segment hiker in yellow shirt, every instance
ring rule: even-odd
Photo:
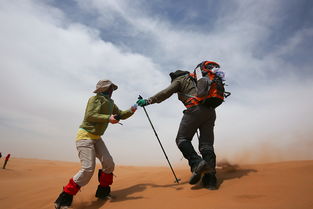
[[[98,172],[98,176],[99,184],[95,196],[101,199],[106,198],[110,193],[110,186],[113,182],[114,161],[101,137],[107,128],[109,123],[114,124],[118,123],[120,119],[126,119],[133,115],[137,108],[137,106],[132,106],[129,110],[122,111],[116,106],[111,98],[113,91],[119,88],[109,80],[101,80],[96,84],[95,96],[90,97],[86,109],[84,119],[78,131],[76,139],[76,145],[81,163],[81,169],[70,179],[68,184],[62,188],[63,190],[55,202],[55,208],[57,209],[70,207],[73,197],[78,192],[81,187],[86,185],[90,180],[94,172],[96,163],[96,157],[100,160],[102,167]]]

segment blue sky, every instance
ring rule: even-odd
[[[229,90],[233,94],[217,111],[218,116],[215,129],[215,146],[219,159],[241,162],[272,161],[298,159],[313,159],[313,155],[311,151],[313,116],[311,108],[313,104],[311,96],[313,89],[312,57],[313,51],[313,2],[304,0],[296,1],[271,0],[259,1],[248,0],[214,1],[173,1],[157,0],[153,1],[99,0],[64,0],[12,0],[0,2],[0,65],[1,73],[0,92],[1,96],[0,109],[0,151],[4,153],[12,152],[13,156],[61,160],[77,160],[74,139],[78,127],[82,120],[86,103],[99,79],[110,79],[120,87],[112,96],[120,108],[125,109],[134,104],[139,93],[145,97],[151,96],[167,86],[170,82],[169,73],[178,69],[191,70],[202,60],[212,60],[220,63],[225,72]],[[161,150],[142,110],[140,108],[133,117],[119,125],[111,125],[103,137],[107,144],[116,162],[122,164],[165,164]],[[184,107],[174,94],[170,99],[160,104],[147,107],[171,160],[176,163],[184,163],[175,144],[175,137]],[[196,137],[193,143],[197,146]]]

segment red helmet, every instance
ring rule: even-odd
[[[208,71],[213,69],[214,68],[220,68],[220,65],[218,63],[211,61],[205,61],[201,62],[200,64],[198,64],[196,68],[200,67],[201,71]]]

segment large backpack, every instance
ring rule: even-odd
[[[187,108],[201,104],[214,108],[218,107],[218,106],[224,102],[224,99],[230,95],[230,92],[225,92],[224,73],[218,69],[220,68],[219,63],[208,61],[204,61],[198,65],[195,69],[194,73],[188,74],[193,81],[197,90],[197,93],[186,101],[185,105]],[[213,70],[214,67],[217,70]],[[199,72],[201,73],[199,77]]]

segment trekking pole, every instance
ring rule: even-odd
[[[146,110],[144,106],[143,107],[144,111],[149,121],[151,126],[158,141],[164,154],[167,161],[173,174],[175,178],[176,183],[179,184],[179,181],[182,179],[178,179],[174,171],[170,162],[164,149],[160,140],[156,131],[154,127]],[[139,95],[138,99],[143,99],[143,97]]]

